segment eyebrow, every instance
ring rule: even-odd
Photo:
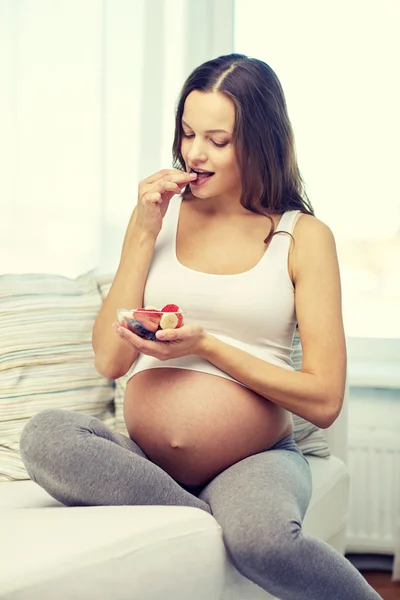
[[[225,130],[221,129],[210,129],[212,130],[208,130],[204,133],[225,133],[229,135],[233,135],[231,133]],[[182,118],[182,124],[191,129],[191,128]]]

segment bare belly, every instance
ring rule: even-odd
[[[269,448],[294,430],[290,413],[252,391],[232,381],[210,374],[182,369],[163,367],[140,372],[130,379],[125,392],[124,411],[126,426],[131,438],[137,443],[151,460],[162,468],[177,481],[189,485],[202,485],[207,483],[226,468],[246,457]]]

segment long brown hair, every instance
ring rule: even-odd
[[[297,162],[293,130],[289,119],[284,92],[277,76],[270,66],[263,61],[240,54],[232,54],[219,57],[206,62],[195,69],[185,81],[177,104],[174,141],[173,146],[173,167],[187,170],[181,153],[182,125],[181,121],[187,96],[194,90],[206,92],[221,92],[231,99],[235,107],[235,122],[233,134],[233,141],[241,175],[242,193],[240,202],[243,207],[255,213],[263,214],[269,218],[272,225],[271,230],[264,243],[268,243],[274,233],[274,224],[270,214],[275,213],[282,214],[288,210],[299,210],[304,213],[314,215],[314,211],[307,195]],[[187,186],[183,193],[188,193],[191,187]]]

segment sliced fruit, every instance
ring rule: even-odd
[[[160,321],[160,317],[157,315],[153,316],[151,312],[149,311],[138,310],[133,313],[133,318],[144,326],[148,330],[152,332],[157,331]]]
[[[140,323],[134,319],[129,319],[127,325],[128,329],[130,329],[130,330],[141,338],[153,341],[157,341],[157,339],[154,332],[150,331],[146,328]]]
[[[177,324],[175,328],[180,328],[183,324],[183,314],[180,313],[182,312],[178,312],[177,314],[176,312],[176,316],[178,320]]]
[[[145,309],[140,309],[145,317],[152,320],[153,321],[158,325],[160,321],[162,314],[162,312],[157,309],[149,308]]]
[[[161,308],[162,312],[179,312],[180,310],[179,306],[175,304],[167,304],[162,309]]]
[[[178,323],[178,316],[176,315],[172,312],[165,312],[162,316],[160,322],[160,328],[163,329],[168,329],[172,328],[173,329],[177,327]]]

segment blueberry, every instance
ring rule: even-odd
[[[148,330],[140,323],[134,319],[129,319],[127,323],[128,328],[134,333],[143,339],[145,339],[153,341],[157,341],[157,339],[154,333]]]
[[[153,341],[157,341],[157,339],[154,333],[144,328],[143,328],[145,332],[144,337],[143,335],[144,339],[145,339]]]

